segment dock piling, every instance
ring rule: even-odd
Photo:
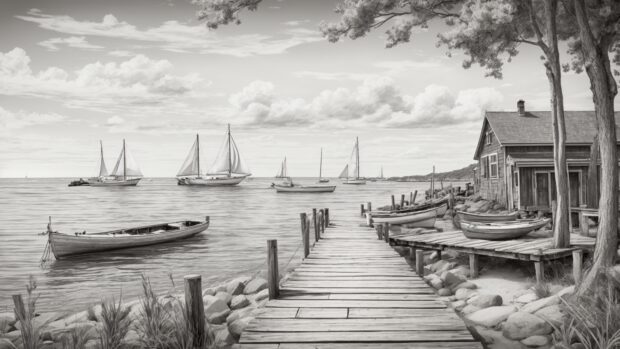
[[[418,191],[416,190],[415,189],[413,196],[412,200],[411,201],[412,206],[415,202],[415,200],[417,196]]]
[[[366,212],[371,212],[372,210],[372,203],[370,202],[367,203],[367,208]]]
[[[573,264],[573,273],[575,285],[579,285],[582,279],[582,266],[583,254],[583,250],[576,250],[572,252]]]
[[[312,210],[312,218],[314,230],[315,239],[315,243],[319,241],[319,232],[318,223],[317,210],[318,209],[314,208]]]
[[[391,195],[391,209],[394,210],[395,208],[395,196],[393,195]]]
[[[329,216],[329,208],[325,208],[325,224],[326,228],[328,228],[330,223]]]
[[[207,326],[205,316],[202,294],[201,276],[196,274],[192,275],[188,275],[184,277],[184,289],[185,303],[188,323],[191,327],[192,341],[196,347],[205,347],[207,340]]]
[[[301,229],[302,237],[302,242],[304,246],[304,258],[307,258],[309,254],[310,249],[309,248],[309,237],[308,230],[306,227],[307,218],[307,214],[304,212],[305,213],[300,213]]]
[[[388,223],[383,223],[383,234],[384,240],[387,244],[389,241],[389,232],[390,224]]]
[[[400,206],[401,210],[404,206],[405,200],[405,194],[401,194]]]
[[[479,263],[478,255],[471,253],[473,254],[469,254],[470,278],[476,278],[478,277]]]
[[[363,217],[365,212],[364,205],[365,204],[360,204],[360,216],[362,216]]]
[[[382,224],[378,224],[375,226],[378,240],[382,240],[383,238],[383,226]]]
[[[418,276],[423,277],[424,275],[424,251],[422,250],[415,250],[415,260],[416,272]]]
[[[279,278],[278,261],[277,240],[267,240],[268,254],[268,279],[269,299],[277,299],[279,295]]]

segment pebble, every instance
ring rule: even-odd
[[[233,297],[230,303],[230,308],[234,310],[238,309],[243,308],[249,305],[250,303],[249,299],[244,295],[237,295]]]
[[[504,336],[510,339],[519,340],[536,335],[545,335],[550,333],[554,330],[548,322],[534,315],[527,312],[520,311],[510,315],[502,327]]]

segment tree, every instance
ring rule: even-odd
[[[617,146],[614,100],[617,94],[617,86],[611,67],[609,52],[615,50],[615,60],[617,64],[620,59],[620,3],[616,0],[563,0],[568,14],[576,18],[577,30],[574,40],[570,44],[570,51],[574,56],[573,67],[578,70],[584,67],[590,81],[595,107],[601,163],[601,172],[599,208],[599,223],[597,240],[592,266],[579,287],[577,294],[581,295],[591,288],[597,277],[615,262],[618,239],[618,169]]]
[[[560,64],[558,46],[558,35],[565,33],[557,25],[558,0],[409,0],[344,0],[335,10],[340,16],[340,21],[321,25],[323,33],[330,41],[335,42],[346,36],[352,39],[357,39],[390,22],[391,26],[387,31],[386,47],[391,47],[409,41],[415,28],[427,28],[434,20],[441,20],[455,29],[438,37],[440,42],[452,50],[463,50],[470,58],[463,63],[465,69],[476,63],[487,69],[487,76],[501,78],[504,59],[509,60],[518,54],[518,46],[522,44],[534,45],[542,50],[551,94],[551,109],[553,128],[553,144],[554,166],[556,179],[557,207],[554,213],[554,247],[566,247],[570,244],[568,170],[566,160],[565,144],[566,140]],[[238,13],[245,8],[253,11],[261,0],[200,0],[203,7],[201,18],[206,19],[208,27],[216,28],[220,24],[239,23]]]

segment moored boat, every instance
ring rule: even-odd
[[[472,239],[498,240],[513,239],[518,238],[526,235],[531,232],[546,226],[551,220],[547,218],[541,219],[529,220],[489,223],[460,221],[461,228],[465,236]]]
[[[290,183],[290,185],[282,184],[274,184],[272,185],[278,193],[323,193],[334,192],[337,186],[329,185],[311,185],[309,186]]]
[[[80,180],[75,180],[70,182],[68,185],[69,187],[78,186],[89,186],[90,184],[90,183],[82,178],[78,179]]]
[[[58,259],[70,256],[114,250],[145,246],[163,243],[186,238],[202,232],[208,228],[209,224],[209,217],[206,217],[205,221],[184,221],[142,226],[90,234],[84,233],[76,233],[72,235],[52,231],[49,229],[48,234],[49,244],[54,255]]]
[[[430,208],[430,209],[419,211],[403,213],[388,213],[388,214],[373,212],[369,212],[368,214],[372,223],[379,223],[402,224],[409,224],[426,220],[437,217],[438,208]]]
[[[135,160],[127,150],[125,141],[123,138],[123,147],[112,172],[109,176],[105,170],[105,164],[103,160],[103,152],[101,159],[101,164],[99,177],[91,179],[89,182],[90,186],[98,187],[121,186],[136,186],[143,176]]]
[[[352,185],[362,185],[366,184],[366,180],[360,176],[360,171],[359,148],[359,141],[356,136],[356,141],[353,149],[351,155],[349,162],[345,167],[345,168],[338,177],[343,179],[342,183]]]
[[[322,175],[322,168],[323,156],[322,147],[321,150],[320,155],[320,159],[319,176],[318,183],[328,183],[329,181],[329,179],[323,178]]]
[[[504,214],[477,213],[470,213],[462,211],[458,211],[457,214],[461,221],[476,222],[498,222],[515,221],[519,215],[517,211]]]

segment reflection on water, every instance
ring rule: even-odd
[[[312,194],[278,194],[269,187],[273,179],[254,178],[234,187],[215,188],[178,186],[173,178],[143,180],[137,187],[67,187],[68,179],[0,179],[0,305],[0,312],[11,307],[10,295],[23,291],[29,275],[34,275],[38,281],[40,296],[38,303],[41,310],[64,309],[78,309],[98,301],[105,295],[122,293],[124,298],[133,298],[140,292],[139,277],[143,273],[150,277],[155,289],[168,290],[171,285],[168,275],[172,275],[178,286],[184,274],[197,273],[202,274],[205,284],[216,283],[238,275],[247,275],[265,268],[265,240],[277,238],[282,269],[300,245],[299,213],[314,207],[329,207],[332,218],[358,215],[360,203],[370,201],[388,203],[390,194],[400,194],[427,187],[427,183],[408,183],[378,182],[360,186],[339,185],[334,193]],[[45,230],[48,216],[52,216],[54,230],[67,233],[79,231],[95,232],[139,225],[191,219],[202,219],[208,215],[211,219],[208,231],[188,239],[164,244],[90,255],[52,262],[44,269],[40,268],[39,262],[47,238],[37,234]],[[299,262],[299,252],[292,260],[292,265]]]

